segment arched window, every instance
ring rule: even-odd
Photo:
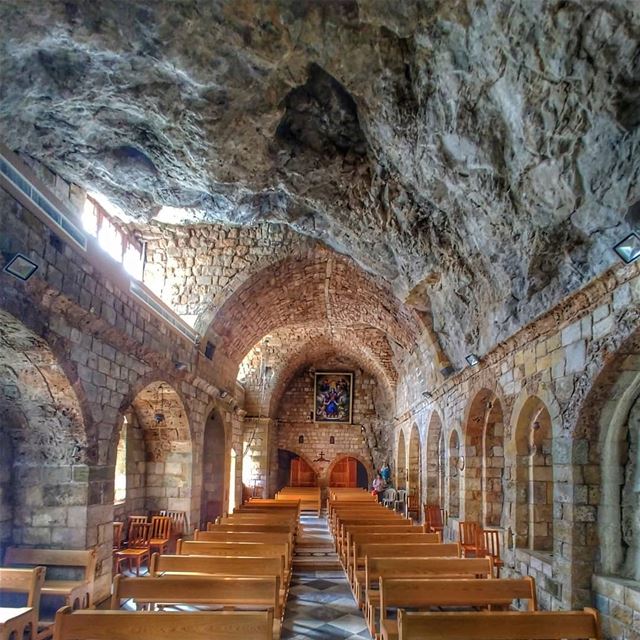
[[[128,421],[126,416],[124,416],[123,423],[117,448],[115,471],[114,496],[114,503],[117,504],[124,502],[126,500],[127,480],[127,431]]]

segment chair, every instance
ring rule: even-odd
[[[148,522],[148,519],[146,515],[129,515],[127,521],[127,540],[129,539],[132,525],[137,524],[144,524]]]
[[[122,547],[123,539],[124,522],[114,521],[113,524],[113,550],[114,552],[118,550]]]
[[[415,515],[415,519],[419,521],[421,516],[420,509],[420,501],[418,496],[409,494],[407,495],[406,508],[406,514],[408,517],[412,517],[411,514],[414,513]]]
[[[435,504],[431,505],[425,503],[424,507],[425,523],[428,531],[435,532],[440,532],[443,536],[444,529],[444,525],[446,518],[444,509],[441,509],[439,505]]]
[[[469,521],[459,521],[459,541],[462,551],[464,557],[478,557],[478,549],[477,545],[478,541],[478,535],[481,531],[481,527],[477,522]]]
[[[148,564],[150,557],[150,540],[149,536],[150,530],[150,523],[132,523],[129,530],[129,534],[128,547],[120,550],[115,553],[116,572],[120,573],[121,562],[128,561],[131,571],[134,561],[136,565],[136,575],[139,575],[141,564],[145,558]]]
[[[489,556],[493,559],[493,564],[496,569],[496,578],[500,578],[500,569],[504,564],[500,557],[500,531],[484,529],[480,528],[478,532],[478,538],[476,546],[478,556]]]
[[[397,492],[397,496],[394,504],[394,508],[397,512],[399,510],[404,511],[405,506],[406,502],[406,489],[398,489]]]
[[[397,497],[397,491],[393,488],[388,488],[383,492],[382,501],[383,506],[388,507],[393,507],[396,501]]]
[[[152,552],[155,548],[161,554],[167,552],[169,543],[171,538],[171,518],[167,516],[153,516],[151,523],[151,530],[149,544]]]

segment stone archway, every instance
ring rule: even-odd
[[[227,445],[227,440],[224,422],[219,412],[214,409],[210,414],[205,424],[202,455],[202,482],[200,518],[202,528],[206,528],[206,523],[214,520],[225,512],[225,465]]]
[[[461,494],[461,460],[463,460],[460,455],[460,440],[457,431],[453,430],[450,435],[449,440],[449,450],[448,469],[449,473],[448,480],[448,508],[449,516],[455,519],[460,518]]]
[[[402,429],[399,430],[396,458],[396,489],[405,489],[407,484],[406,469],[406,456],[407,458],[404,433]]]
[[[553,471],[553,454],[552,449],[553,433],[551,417],[548,408],[538,396],[530,396],[524,403],[516,419],[515,443],[516,447],[516,546],[538,551],[553,552],[553,504],[554,500]]]
[[[411,429],[408,450],[408,482],[407,484],[408,494],[417,498],[419,507],[421,503],[421,455],[422,457],[420,437],[417,425],[414,424]]]
[[[165,509],[183,511],[191,516],[192,473],[193,469],[192,444],[188,417],[184,403],[175,388],[168,381],[156,379],[137,392],[129,406],[124,409],[119,427],[123,426],[125,415],[127,420],[127,485],[134,488],[134,492],[127,491],[124,506],[119,508],[119,515],[123,518],[132,513],[160,511]],[[111,458],[115,465],[119,428],[112,439],[113,454]]]
[[[504,470],[504,433],[503,414],[501,402],[493,391],[485,388],[476,393],[467,410],[466,419],[464,455],[465,466],[464,479],[464,512],[466,520],[472,520],[487,526],[500,526],[503,514],[504,496],[503,482]]]
[[[444,488],[441,481],[444,471],[442,467],[442,457],[440,453],[440,447],[442,440],[442,422],[438,413],[434,411],[431,416],[428,428],[427,435],[426,468],[426,502],[429,504],[437,504],[444,507]]]
[[[8,313],[0,310],[0,439],[2,443],[0,482],[0,547],[13,544],[84,549],[88,543],[87,510],[89,499],[88,473],[82,473],[87,461],[87,445],[84,419],[76,393],[48,344]]]

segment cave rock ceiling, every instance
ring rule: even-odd
[[[162,205],[187,208],[183,223],[219,221],[245,225],[271,221],[286,224],[352,257],[365,269],[385,278],[399,297],[433,318],[433,326],[448,354],[458,365],[467,351],[484,352],[611,265],[615,258],[610,249],[629,229],[628,209],[638,201],[640,97],[640,5],[633,0],[615,2],[403,0],[242,0],[148,1],[6,0],[0,4],[0,137],[12,148],[35,157],[69,179],[108,195],[138,220],[152,220]]]

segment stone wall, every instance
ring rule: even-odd
[[[429,439],[429,425],[442,422],[449,461],[457,455],[449,450],[452,432],[460,434],[460,456],[471,462],[460,471],[460,520],[474,513],[478,500],[487,505],[487,494],[499,483],[503,496],[501,527],[504,535],[506,565],[504,575],[528,574],[536,577],[541,607],[562,608],[591,604],[590,577],[597,567],[598,545],[598,510],[601,504],[599,467],[601,454],[596,429],[589,431],[583,408],[604,367],[640,324],[640,281],[638,266],[625,267],[621,265],[525,328],[485,357],[478,367],[469,367],[442,383],[430,399],[418,399],[419,383],[407,368],[397,396],[406,409],[397,420],[397,430],[403,430],[406,443],[413,423],[419,426],[422,448]],[[549,476],[553,481],[552,507],[541,524],[546,529],[552,520],[553,544],[550,553],[534,551],[527,539],[528,516],[536,510],[526,504],[532,494],[525,485],[527,457],[544,425],[533,405],[547,410],[551,428],[549,444],[537,443],[549,460]],[[493,431],[493,450],[478,457],[475,421]],[[500,479],[487,473],[496,454],[495,446],[504,457]],[[437,485],[437,466],[423,463],[423,473],[428,473],[427,484]],[[495,441],[495,423],[504,425],[503,447]],[[500,422],[488,420],[488,416],[499,404],[501,413]],[[478,417],[474,402],[481,395],[484,406]],[[451,491],[445,497],[445,507],[450,507]],[[449,533],[454,536],[457,522],[453,520]],[[451,461],[446,471],[451,479]]]
[[[348,363],[329,360],[323,363],[317,363],[315,369],[319,371],[332,371],[341,370],[354,372],[353,417],[352,424],[326,424],[313,422],[314,394],[314,374],[307,369],[302,370],[293,379],[282,396],[277,415],[278,424],[277,447],[301,455],[316,471],[321,486],[327,486],[332,466],[339,458],[346,456],[356,457],[366,466],[370,483],[374,464],[378,469],[382,462],[374,459],[363,430],[374,423],[377,427],[385,418],[376,412],[375,396],[378,383],[375,377]],[[319,457],[322,451],[328,463],[313,462]],[[303,444],[298,443],[301,435],[305,439]],[[330,444],[330,437],[335,438],[335,444]],[[277,459],[271,464],[277,464]]]
[[[25,284],[4,273],[0,273],[0,307],[11,319],[11,326],[43,338],[57,364],[56,374],[77,399],[78,411],[67,401],[58,404],[53,416],[72,415],[80,431],[78,446],[65,448],[76,456],[71,465],[51,459],[48,466],[39,465],[19,475],[21,490],[32,493],[14,512],[13,543],[82,548],[95,546],[98,551],[96,594],[98,598],[108,593],[111,580],[111,550],[115,453],[121,420],[140,391],[154,381],[163,381],[174,389],[185,408],[185,417],[194,454],[190,469],[181,458],[180,475],[188,474],[190,487],[184,498],[177,496],[180,507],[186,507],[193,522],[199,520],[202,459],[200,452],[205,419],[214,406],[219,405],[226,421],[233,425],[231,441],[240,451],[242,443],[242,426],[232,396],[223,400],[211,382],[210,363],[200,357],[192,344],[130,294],[121,268],[90,242],[91,251],[86,254],[50,228],[4,190],[0,190],[0,249],[5,257],[20,251],[38,264],[38,272]],[[79,190],[34,164],[39,175],[65,200],[65,205],[77,211]],[[33,338],[24,339],[16,346],[32,357],[43,350]],[[17,388],[28,401],[26,380],[10,380],[12,389]],[[240,491],[242,459],[236,468],[236,494]],[[225,491],[228,495],[229,475],[225,475]],[[6,381],[7,368],[2,370],[2,382]],[[29,407],[43,406],[30,402]]]

